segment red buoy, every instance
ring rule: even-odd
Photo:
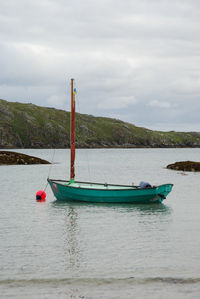
[[[39,190],[36,194],[36,200],[42,202],[46,201],[46,194],[43,190]]]

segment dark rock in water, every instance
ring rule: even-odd
[[[188,161],[179,161],[181,162],[177,162],[173,164],[170,164],[166,167],[169,169],[185,171],[189,171],[196,172],[200,171],[200,162]]]
[[[0,165],[21,165],[38,164],[51,164],[51,163],[45,160],[35,157],[20,153],[9,151],[0,151]]]

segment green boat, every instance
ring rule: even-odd
[[[129,185],[101,184],[102,183],[83,182],[75,181],[75,94],[76,92],[73,87],[74,79],[71,79],[71,164],[70,181],[53,179],[48,178],[47,180],[57,200],[66,201],[77,201],[81,202],[102,203],[141,203],[139,204],[148,203],[161,203],[172,190],[173,184],[165,184],[157,186],[152,186],[148,183],[142,182],[141,186]]]

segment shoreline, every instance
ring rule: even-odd
[[[112,146],[106,145],[104,146],[87,146],[89,147],[83,146],[76,146],[76,149],[141,149],[164,149],[185,149],[183,148],[189,149],[193,149],[200,148],[200,146],[138,146],[132,145],[128,146],[126,145]],[[33,149],[70,149],[70,147],[56,147],[58,148],[52,147],[0,147],[0,151],[6,150],[4,151],[11,150],[16,150]]]

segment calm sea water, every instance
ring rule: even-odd
[[[7,298],[177,298],[200,298],[200,173],[179,172],[165,169],[167,164],[183,160],[191,160],[200,161],[200,149],[95,149],[85,150],[77,150],[76,161],[76,180],[113,183],[138,184],[141,180],[148,181],[153,184],[174,183],[173,190],[163,204],[157,205],[125,205],[57,203],[49,187],[46,191],[48,200],[44,203],[35,202],[35,193],[46,186],[46,179],[49,174],[51,178],[69,179],[69,150],[56,150],[53,165],[11,166],[0,166],[0,298]],[[40,157],[51,161],[55,150],[19,150],[21,152]]]

